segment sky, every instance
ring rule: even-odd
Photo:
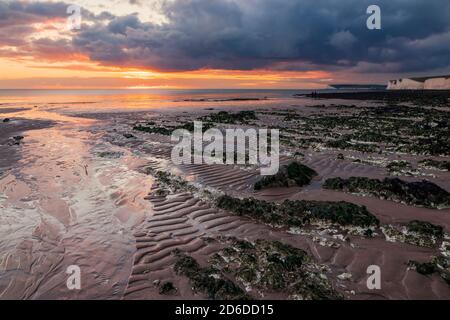
[[[326,88],[331,83],[372,83],[385,84],[388,80],[402,77],[450,74],[450,0],[93,0],[39,1],[0,0],[0,88],[60,89],[107,88],[171,88],[176,89],[209,88],[278,89]],[[367,9],[370,5],[378,5],[381,10],[381,30],[368,30],[366,23],[368,18]],[[76,28],[68,28],[68,21],[73,21],[67,9],[74,5],[81,7],[81,24]]]

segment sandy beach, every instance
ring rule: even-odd
[[[423,165],[426,159],[448,163],[450,156],[443,151],[427,154],[427,150],[418,152],[414,136],[407,136],[402,120],[414,122],[423,130],[417,133],[417,139],[441,128],[448,131],[448,106],[423,106],[408,102],[382,102],[374,100],[315,99],[290,95],[268,97],[263,93],[259,96],[220,95],[180,97],[140,104],[133,108],[98,107],[100,99],[85,104],[47,101],[42,97],[19,103],[5,102],[0,108],[0,299],[208,299],[219,296],[185,269],[181,257],[194,258],[202,272],[225,283],[253,299],[438,299],[450,299],[449,268],[450,250],[450,208],[417,205],[372,194],[324,189],[327,179],[361,177],[373,179],[398,178],[406,183],[428,181],[446,192],[444,203],[450,189],[450,174],[447,169]],[[281,133],[280,164],[302,163],[318,174],[305,186],[275,187],[255,190],[254,185],[262,179],[257,165],[172,164],[171,153],[174,144],[168,135],[153,132],[190,123],[225,112],[232,120],[242,111],[252,111],[256,115],[251,120],[214,123],[217,128],[278,128]],[[269,223],[260,219],[221,208],[217,203],[217,198],[225,195],[237,199],[248,199],[281,205],[286,200],[311,202],[318,201],[351,203],[365,209],[380,222],[368,234],[366,229],[319,220],[299,226]],[[253,270],[243,262],[236,240],[252,244],[253,255],[259,257],[261,248],[280,242],[305,253],[305,277],[297,281],[309,284],[310,288],[282,288],[284,281],[294,276],[290,273],[276,285],[267,270]],[[403,142],[349,138],[350,144],[331,144],[350,134],[360,134],[364,128],[382,123],[389,127],[398,124],[399,128],[393,136],[402,137]],[[421,235],[407,233],[408,223],[416,220],[442,227],[442,235],[429,238],[425,245]],[[66,268],[76,264],[82,269],[82,291],[68,291]],[[370,290],[367,286],[367,267],[376,264],[382,269],[381,290]],[[420,274],[411,262],[428,263],[440,256],[440,264],[429,274]],[[246,279],[239,271],[245,267],[258,275]],[[408,166],[397,169],[390,164],[406,161]],[[420,127],[424,118],[437,125]],[[382,108],[392,104],[403,107],[397,110]],[[340,117],[355,118],[355,124],[343,121]],[[96,100],[96,97],[82,97],[83,101]],[[146,132],[135,128],[148,128]]]

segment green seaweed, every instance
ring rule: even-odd
[[[444,234],[444,232],[443,227],[434,225],[428,222],[415,220],[408,223],[407,227],[410,232],[415,232],[424,235],[429,236],[433,236],[437,238],[443,238]]]
[[[217,270],[210,267],[202,268],[195,259],[184,254],[176,250],[174,254],[177,259],[174,268],[175,272],[179,275],[186,276],[190,281],[193,287],[194,291],[198,291],[206,294],[210,300],[239,300],[248,299],[248,297],[243,290],[230,280],[226,278]]]
[[[239,215],[248,217],[274,226],[291,227],[301,226],[317,220],[338,224],[344,226],[358,226],[365,227],[379,225],[379,220],[364,207],[345,202],[304,201],[291,201],[287,200],[280,204],[268,202],[251,198],[239,199],[228,196],[223,196],[217,199],[217,206],[222,209],[227,210]]]
[[[334,299],[340,299],[343,297],[334,290],[331,284],[323,274],[320,266],[316,265],[305,251],[277,241],[261,240],[257,240],[253,243],[233,238],[222,238],[218,241],[227,247],[211,258],[210,261],[217,269],[225,270],[233,276],[236,281],[240,281],[245,286],[253,289],[257,289],[257,292],[275,292],[289,294],[289,298],[297,298],[317,300]]]
[[[417,182],[406,182],[397,178],[387,178],[383,180],[360,177],[352,177],[348,179],[337,178],[327,179],[323,187],[326,189],[339,190],[354,193],[365,193],[385,199],[404,202],[411,205],[417,205],[431,208],[450,207],[450,194],[445,190],[433,183],[425,180]]]

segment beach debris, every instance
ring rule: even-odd
[[[161,282],[162,281],[158,279],[153,281],[153,285],[156,287],[160,287],[159,286]]]
[[[348,280],[352,278],[352,274],[350,273],[343,273],[337,276],[340,280],[346,281],[344,280]]]

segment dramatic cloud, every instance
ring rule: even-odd
[[[63,19],[67,16],[66,13],[67,5],[63,3],[51,3],[43,5],[39,3],[27,3],[15,1],[0,2],[0,46],[13,46],[18,47],[27,45],[26,37],[36,31],[36,28],[32,25],[38,23],[43,23],[51,19],[59,18]]]
[[[116,16],[105,13],[96,16],[88,11],[83,11],[83,27],[73,34],[70,41],[35,44],[32,48],[50,50],[54,44],[62,47],[56,51],[82,55],[103,65],[139,67],[167,71],[182,71],[204,69],[250,70],[255,69],[288,70],[326,70],[349,69],[359,72],[415,72],[444,69],[450,67],[450,0],[386,0],[380,1],[366,0],[171,0],[160,1],[161,14],[166,18],[164,23],[143,22],[136,14]],[[14,1],[0,4],[0,45],[21,45],[20,41],[29,30],[29,23],[64,16],[67,5],[58,2],[28,3]],[[382,30],[368,30],[366,26],[366,8],[377,3],[382,9]],[[128,1],[133,6],[145,6],[145,1]]]
[[[425,1],[411,0],[380,1],[382,12],[382,30],[376,31],[366,29],[366,8],[374,1],[354,0],[331,1],[319,0],[235,0],[177,0],[166,2],[162,8],[168,22],[162,25],[140,22],[136,16],[117,17],[106,25],[100,23],[84,28],[73,40],[74,46],[93,60],[106,64],[116,64],[154,68],[162,70],[193,70],[201,68],[228,69],[239,69],[270,68],[280,62],[292,63],[292,68],[303,70],[303,64],[326,67],[340,66],[344,60],[344,67],[357,66],[361,63],[396,65],[396,71],[417,71],[449,66],[450,62],[450,41],[448,41],[450,29],[450,2],[446,0]]]

